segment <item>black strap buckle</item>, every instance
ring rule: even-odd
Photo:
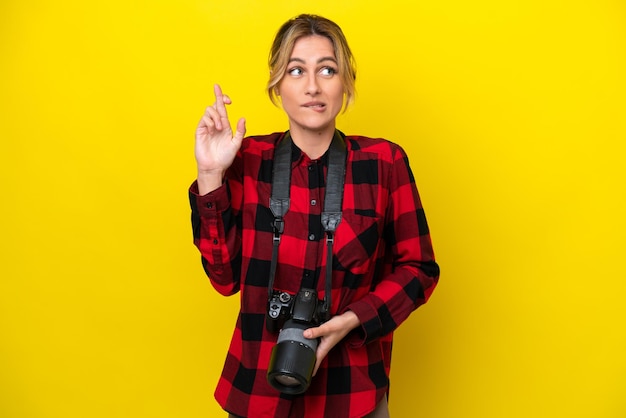
[[[278,236],[284,232],[284,220],[281,218],[275,218],[273,225],[274,233],[275,231],[275,236]]]

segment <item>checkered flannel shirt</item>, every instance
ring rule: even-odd
[[[199,196],[196,182],[189,189],[194,242],[200,251],[204,268],[214,288],[223,295],[240,294],[240,310],[223,370],[215,392],[216,399],[226,411],[241,417],[327,417],[338,418],[361,417],[372,411],[388,390],[393,331],[419,306],[427,301],[438,281],[439,268],[434,258],[428,226],[407,157],[401,147],[386,140],[344,135],[347,157],[341,221],[336,231],[333,251],[332,298],[331,314],[340,314],[351,309],[362,324],[331,350],[304,395],[285,395],[270,386],[266,380],[267,366],[278,335],[267,331],[265,325],[274,218],[269,208],[274,149],[285,133],[274,134],[246,138],[221,187],[207,195]],[[285,224],[279,248],[277,272],[274,288],[294,294],[303,286],[316,284],[320,298],[324,297],[326,253],[325,235],[320,221],[323,208],[328,154],[317,160],[311,160],[293,144],[290,207],[285,217]]]

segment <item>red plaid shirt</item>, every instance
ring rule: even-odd
[[[331,314],[339,314],[352,309],[362,324],[331,350],[304,395],[285,395],[270,386],[266,381],[267,366],[278,335],[267,331],[265,325],[274,218],[269,208],[274,149],[285,133],[246,138],[238,155],[228,172],[223,187],[199,197],[196,183],[190,189],[194,242],[201,252],[203,265],[212,284],[220,294],[229,295],[239,292],[241,307],[222,374],[215,393],[216,400],[227,411],[240,417],[361,417],[372,411],[388,390],[393,331],[419,306],[427,301],[438,280],[439,268],[434,259],[427,223],[407,157],[401,147],[386,140],[352,136],[345,137],[347,156],[342,219],[336,231],[333,252],[332,301]],[[295,294],[303,284],[317,282],[319,297],[324,297],[326,252],[324,232],[320,221],[323,208],[327,154],[318,160],[311,160],[295,146],[292,161],[291,198],[279,249],[275,288]]]

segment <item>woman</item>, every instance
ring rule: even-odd
[[[208,108],[197,126],[195,152],[199,176],[190,189],[194,242],[202,254],[203,264],[214,288],[224,296],[240,292],[240,312],[215,397],[231,417],[388,417],[387,396],[393,330],[419,306],[427,301],[437,282],[440,270],[434,259],[427,223],[406,155],[400,147],[386,140],[344,135],[336,129],[336,116],[354,97],[355,70],[352,55],[341,29],[333,22],[319,16],[301,15],[285,23],[278,32],[270,52],[268,94],[274,103],[280,101],[289,121],[289,132],[245,138],[245,120],[240,118],[233,133],[225,108],[232,101],[215,85],[215,104]],[[278,329],[290,327],[283,320],[296,319],[301,294],[313,294],[308,303],[318,304],[295,339],[295,348],[312,351],[312,378],[279,370],[278,378],[270,376],[280,354],[277,348]],[[283,322],[276,321],[268,312],[284,294],[289,301],[279,309]],[[286,189],[286,200],[273,195],[280,188]],[[339,204],[338,214],[327,208]],[[291,390],[292,382],[305,392]],[[278,153],[286,162],[280,169]]]

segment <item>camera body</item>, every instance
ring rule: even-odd
[[[276,345],[273,347],[267,375],[268,381],[275,389],[288,394],[299,394],[304,392],[309,386],[316,360],[317,339],[308,339],[303,336],[304,330],[319,325],[327,319],[323,307],[324,303],[318,300],[317,293],[314,289],[302,288],[295,297],[286,292],[273,291],[268,301],[268,307],[266,327],[270,333],[280,331]]]
[[[266,319],[266,327],[269,332],[274,333],[279,332],[288,318],[291,312],[291,309],[294,298],[291,294],[284,292],[274,290],[268,301],[268,307]]]
[[[266,327],[268,331],[274,333],[278,332],[283,328],[286,321],[291,318],[297,321],[318,325],[327,320],[326,314],[323,308],[323,301],[317,299],[317,292],[312,289],[304,288],[299,291],[297,295],[292,295],[287,292],[274,290],[268,301]]]

